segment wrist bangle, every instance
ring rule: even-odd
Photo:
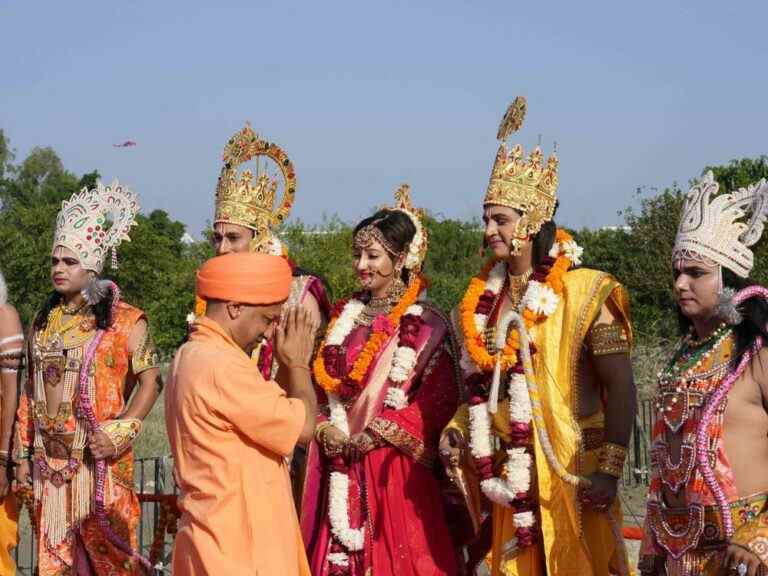
[[[325,432],[332,424],[330,421],[323,421],[316,426],[314,434],[315,440],[319,443],[317,444],[322,444],[323,439]]]
[[[288,367],[290,369],[298,369],[305,370],[309,372],[311,372],[311,371],[308,365],[296,364],[289,364]]]

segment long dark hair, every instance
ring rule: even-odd
[[[90,306],[95,316],[96,326],[100,329],[105,330],[112,326],[112,304],[114,296],[114,290],[110,287],[106,296],[100,300],[97,304]],[[37,331],[44,329],[47,325],[49,313],[62,302],[62,295],[54,290],[47,298],[42,308],[38,313],[33,323],[33,328]]]
[[[532,246],[532,266],[535,268],[540,265],[544,258],[548,256],[555,240],[557,227],[553,219],[544,223],[539,231],[531,238]]]
[[[761,298],[750,298],[740,305],[739,310],[743,320],[733,328],[736,339],[736,348],[734,360],[739,358],[754,342],[757,336],[762,336],[764,341],[768,345],[768,302]],[[731,288],[737,292],[750,286],[759,285],[754,280],[747,278],[741,278],[729,269],[722,267],[722,282],[724,288]],[[692,325],[691,320],[682,314],[679,307],[677,307],[678,323],[682,335],[687,333]]]
[[[359,222],[353,231],[353,237],[362,229],[371,224],[381,231],[382,234],[391,247],[398,252],[402,253],[406,250],[416,234],[416,228],[410,218],[404,212],[397,210],[383,209],[378,211],[373,215]],[[405,284],[409,283],[409,272],[403,267],[402,274],[402,279]]]

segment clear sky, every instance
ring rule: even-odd
[[[415,203],[447,217],[478,217],[496,147],[495,132],[507,104],[520,93],[530,102],[526,123],[516,139],[529,148],[541,133],[546,152],[556,139],[561,162],[558,221],[574,227],[621,224],[617,211],[631,203],[637,186],[663,187],[698,176],[705,165],[766,153],[768,74],[768,2],[757,1],[653,0],[638,2],[401,1],[295,2],[92,1],[52,2],[0,0],[0,123],[21,159],[35,145],[54,147],[67,167],[79,174],[97,168],[106,180],[117,176],[138,191],[146,210],[161,207],[199,233],[210,218],[223,143],[249,119],[261,135],[280,144],[294,161],[299,181],[294,217],[313,224],[334,213],[350,222],[390,199],[399,182],[411,182]],[[136,148],[112,148],[128,138],[139,142]]]

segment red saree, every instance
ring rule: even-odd
[[[402,388],[408,396],[408,405],[400,410],[384,407],[388,373],[399,336],[394,334],[380,352],[367,374],[364,388],[347,408],[351,435],[366,430],[386,444],[367,453],[362,460],[350,466],[349,516],[352,527],[365,526],[365,543],[362,551],[349,553],[349,566],[344,572],[354,576],[394,574],[398,576],[453,575],[457,570],[453,546],[445,515],[443,498],[434,469],[440,432],[452,416],[458,404],[459,388],[452,343],[447,322],[435,310],[425,307],[417,344],[418,363]],[[328,516],[328,465],[319,447],[314,440],[309,449],[302,510],[301,527],[312,574],[322,576],[333,574],[327,555],[334,551]],[[368,337],[368,327],[356,327],[345,342],[348,370]]]

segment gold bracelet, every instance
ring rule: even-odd
[[[107,436],[111,442],[115,450],[115,456],[119,456],[128,450],[139,435],[141,431],[143,424],[141,420],[137,418],[125,418],[106,421],[100,424],[100,428]]]
[[[603,444],[598,455],[598,471],[617,478],[621,478],[627,451],[625,447],[614,443],[607,442]]]
[[[326,420],[318,424],[315,429],[314,436],[317,443],[322,445],[325,431],[330,427],[334,425],[331,422]]]

